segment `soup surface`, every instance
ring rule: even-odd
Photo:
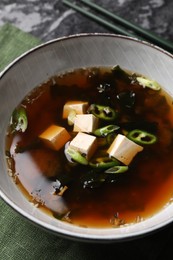
[[[158,84],[139,75],[122,70],[118,65],[113,68],[93,68],[79,69],[51,78],[45,83],[37,87],[23,99],[12,115],[6,139],[6,151],[9,173],[23,192],[28,197],[29,201],[54,217],[67,222],[85,227],[116,227],[137,222],[152,216],[169,203],[171,203],[173,192],[173,128],[172,105],[170,99],[160,88]],[[80,144],[80,139],[74,139],[82,133],[85,137]],[[60,137],[59,130],[63,132]]]

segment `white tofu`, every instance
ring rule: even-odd
[[[85,114],[87,111],[88,106],[88,102],[82,101],[70,101],[66,102],[63,108],[63,116],[64,120],[66,118],[68,118],[70,111],[74,110],[76,113],[77,114]]]
[[[96,137],[88,134],[79,132],[70,143],[70,147],[75,150],[81,153],[81,154],[85,154],[87,159],[89,160],[91,158],[95,151],[97,147],[97,141]]]
[[[107,151],[107,153],[111,156],[115,158],[121,162],[126,165],[129,165],[130,163],[133,159],[137,153],[143,150],[143,147],[130,140],[125,136],[124,135],[118,134],[116,138],[115,138],[113,142]]]
[[[49,127],[39,136],[45,144],[46,145],[51,148],[55,150],[58,150],[64,146],[66,142],[70,140],[71,138],[70,134],[67,131],[64,127],[59,126],[55,125],[52,125]]]
[[[76,115],[74,121],[74,126],[73,131],[76,132],[82,132],[91,133],[98,128],[98,118],[96,117],[92,114],[86,114],[82,115]]]

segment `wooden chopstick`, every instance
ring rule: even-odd
[[[112,13],[92,2],[88,0],[80,0],[80,2],[103,15],[118,23],[120,25],[116,25],[108,21],[104,18],[98,16],[98,14],[96,15],[85,8],[76,4],[77,3],[73,3],[69,0],[63,0],[62,2],[73,9],[96,21],[105,26],[114,32],[117,33],[144,40],[147,40],[173,53],[173,43],[167,40],[166,40],[159,36],[134,24]]]

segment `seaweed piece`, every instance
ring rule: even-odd
[[[134,91],[124,91],[126,92],[122,92],[118,94],[117,95],[117,100],[118,100],[120,105],[122,109],[130,109],[134,107],[136,99],[136,95]]]
[[[131,82],[130,75],[118,65],[117,65],[113,67],[112,70],[113,75],[117,78],[115,79],[122,80],[127,83],[130,84]]]
[[[106,174],[102,173],[98,174],[98,172],[96,171],[92,171],[91,169],[91,171],[83,175],[80,179],[82,185],[85,190],[85,188],[89,188],[91,189],[100,187],[106,180],[107,176]]]

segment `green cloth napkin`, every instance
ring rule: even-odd
[[[103,245],[72,241],[68,239],[63,239],[34,225],[16,212],[11,208],[0,198],[0,260],[26,260],[24,259],[33,260],[45,260],[49,259],[68,260],[77,260],[118,259],[116,260],[127,259],[153,260],[157,259],[160,254],[165,256],[165,249],[169,240],[173,237],[173,228],[169,227],[157,233],[136,240],[123,243],[104,244]],[[7,24],[0,28],[0,71],[6,65],[19,55],[30,48],[40,43],[40,40],[30,35],[25,33],[11,25]]]
[[[42,42],[38,39],[28,34],[9,24],[6,24],[0,28],[0,71],[9,63],[12,61],[17,57],[29,49],[41,43]]]

